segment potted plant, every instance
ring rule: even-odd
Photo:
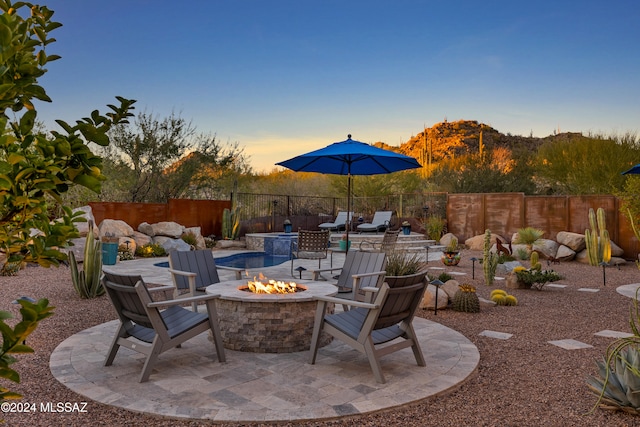
[[[292,225],[290,220],[289,219],[285,219],[283,225],[285,234],[286,233],[291,233],[292,229]]]
[[[458,247],[458,239],[454,236],[444,250],[441,259],[444,265],[449,266],[453,266],[457,265],[460,261],[461,257]]]
[[[340,250],[345,251],[351,246],[351,242],[347,240],[347,235],[345,234],[343,234],[340,241],[339,242],[339,246]]]
[[[411,224],[407,221],[403,221],[401,225],[403,234],[406,235],[410,235],[411,231]]]
[[[418,254],[408,254],[404,252],[393,252],[388,255],[387,260],[385,282],[391,287],[397,287],[406,286],[418,283],[424,280],[427,272]]]

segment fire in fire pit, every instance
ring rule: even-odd
[[[254,281],[248,281],[246,289],[253,293],[262,294],[281,294],[294,293],[305,290],[304,287],[301,287],[294,282],[286,282],[278,280],[268,279],[261,273],[257,280],[254,276]]]

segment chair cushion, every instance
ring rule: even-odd
[[[357,307],[348,311],[325,316],[325,322],[330,325],[343,332],[354,340],[357,339],[368,312],[368,309]],[[402,336],[404,332],[397,324],[383,329],[374,330],[371,334],[374,344],[379,344],[387,342]]]

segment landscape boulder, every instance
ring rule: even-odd
[[[537,243],[533,245],[533,250],[539,252],[541,258],[546,259],[551,258],[555,258],[556,256],[559,245],[556,241],[548,239],[540,239]]]
[[[182,234],[184,230],[183,226],[175,222],[169,221],[163,221],[151,225],[153,232],[153,236],[165,236],[175,238],[179,238]]]
[[[563,262],[572,261],[576,256],[576,251],[575,251],[569,247],[564,245],[560,245],[558,248],[555,258],[559,261]]]
[[[427,309],[435,309],[436,291],[438,296],[437,301],[438,305],[438,309],[446,308],[448,305],[448,295],[443,289],[439,289],[433,285],[428,285],[423,297],[420,308]]]
[[[122,220],[105,219],[99,224],[100,237],[108,236],[117,237],[128,237],[133,235],[134,231],[132,227]]]
[[[136,248],[144,246],[153,243],[152,237],[144,233],[139,231],[135,231],[132,236],[135,242]]]
[[[166,236],[156,236],[153,238],[153,242],[162,246],[167,253],[174,251],[187,251],[191,250],[190,245],[185,242],[181,239],[176,239]]]
[[[138,232],[145,234],[146,236],[153,237],[155,236],[154,230],[152,226],[148,223],[144,222],[138,225]]]
[[[563,231],[557,233],[556,239],[559,244],[567,247],[574,251],[574,253],[582,251],[586,247],[584,234],[578,233]]]
[[[484,248],[484,233],[470,238],[465,241],[465,245],[471,250],[477,250],[482,251]],[[492,232],[490,241],[493,246],[496,242],[496,238],[501,238],[499,239],[503,242],[507,241],[501,236],[493,233]]]
[[[440,287],[447,295],[449,299],[452,299],[456,292],[458,291],[459,287],[459,282],[456,280],[452,279],[445,282],[445,284]]]

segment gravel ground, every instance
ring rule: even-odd
[[[596,372],[595,360],[601,358],[612,339],[594,336],[596,332],[606,329],[629,332],[629,309],[631,300],[617,293],[615,287],[640,281],[640,272],[632,262],[620,268],[608,268],[604,287],[602,269],[571,262],[551,266],[565,277],[559,282],[570,286],[564,289],[546,288],[542,290],[509,290],[520,301],[517,307],[484,307],[479,314],[456,313],[451,310],[422,311],[419,315],[457,330],[470,339],[479,349],[481,358],[477,373],[452,392],[403,407],[374,414],[314,423],[305,425],[331,426],[640,426],[640,417],[599,409],[590,414],[596,399],[588,390],[584,378]],[[12,366],[21,374],[21,384],[1,383],[24,395],[23,402],[80,402],[86,400],[55,381],[48,367],[50,354],[61,341],[82,329],[114,319],[115,315],[106,296],[92,300],[80,300],[72,288],[69,269],[65,267],[46,269],[29,266],[15,277],[0,277],[0,308],[18,314],[18,308],[10,302],[21,295],[49,299],[56,308],[54,316],[44,321],[27,341],[35,350],[34,354],[19,355],[19,361]],[[8,426],[176,426],[223,425],[199,421],[175,420],[135,413],[89,401],[85,413],[57,413],[1,414]],[[505,286],[498,282],[491,288],[484,285],[481,267],[476,265],[476,280],[471,280],[471,256],[482,257],[479,252],[465,251],[460,265],[451,270],[468,272],[461,281],[475,285],[480,296],[488,298],[491,289]],[[593,348],[568,351],[552,345],[548,340],[573,339],[591,344]],[[479,336],[485,330],[512,333],[513,337],[505,341]],[[578,292],[580,287],[599,288],[598,293]]]

